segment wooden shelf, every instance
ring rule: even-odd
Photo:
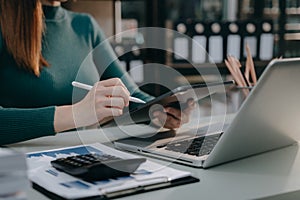
[[[213,64],[213,63],[198,64],[180,63],[166,63],[167,66],[175,68],[178,71],[182,74],[185,75],[192,75],[199,74],[199,69],[202,73],[206,74],[210,74],[215,73],[215,70],[213,70],[213,67],[217,66],[218,69],[221,74],[230,74],[227,68],[224,63]],[[268,65],[269,61],[255,61],[254,63],[256,67],[257,75],[260,76],[263,71],[266,67]],[[241,62],[242,66],[246,65],[245,64],[245,62]],[[242,67],[242,71],[244,68],[245,67]]]

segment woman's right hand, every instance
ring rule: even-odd
[[[129,106],[129,98],[130,94],[126,87],[123,83],[118,77],[98,82],[94,85],[91,91],[86,95],[84,99],[77,103],[73,107],[74,119],[77,127],[88,126],[100,122],[105,119],[111,117],[115,116],[119,116],[123,114],[123,108]]]
[[[115,116],[119,116],[123,114],[123,108],[129,106],[129,100],[130,94],[126,87],[119,78],[113,78],[98,82],[97,82],[85,97],[79,102],[73,105],[69,106],[60,106],[56,108],[54,119],[54,128],[56,132],[59,132],[75,128],[93,125],[105,119]]]

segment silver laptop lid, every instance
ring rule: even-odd
[[[217,144],[207,159],[204,163],[203,167],[208,167],[229,161],[259,153],[289,145],[300,139],[300,59],[284,59],[272,61],[269,65],[260,78],[258,83],[244,103],[234,119]]]

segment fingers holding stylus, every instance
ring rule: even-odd
[[[122,81],[121,79],[117,78],[113,78],[109,79],[97,82],[96,84],[99,85],[106,87],[115,86],[120,86],[127,90],[128,91],[126,87]]]
[[[83,126],[87,126],[91,125],[108,118],[122,115],[124,107],[129,106],[129,92],[124,85],[120,80],[121,79],[110,79],[103,81],[98,82],[94,85],[86,96],[79,102],[74,105],[73,110],[76,116],[76,122]]]
[[[107,108],[114,108],[123,110],[123,109],[125,106],[124,100],[122,98],[118,97],[112,97],[108,98],[99,98],[98,102],[96,102],[97,104],[102,103],[103,103],[103,105]]]
[[[124,85],[120,80],[121,79],[107,79],[109,80],[99,82],[94,85],[96,93],[94,94],[96,95],[101,99],[99,100],[110,101],[112,102],[110,103],[120,103],[119,107],[122,108],[129,105],[129,100],[130,94],[126,87]],[[120,102],[120,99],[124,100],[123,101],[123,103]],[[116,105],[114,104],[111,106],[113,107]],[[113,98],[114,100],[111,99]],[[119,99],[118,101],[116,100]]]

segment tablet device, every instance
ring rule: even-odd
[[[111,126],[116,124],[111,122],[114,121],[119,125],[125,125],[132,124],[149,122],[151,119],[150,115],[153,111],[157,110],[161,110],[165,107],[174,107],[183,110],[188,106],[188,101],[193,100],[197,102],[202,99],[215,93],[222,92],[224,93],[225,91],[224,85],[234,84],[234,81],[227,81],[223,82],[204,83],[187,85],[178,87],[150,101],[145,104],[141,104],[135,107],[131,108],[125,108],[123,115],[119,117],[115,117],[115,119],[106,123],[100,126]]]

